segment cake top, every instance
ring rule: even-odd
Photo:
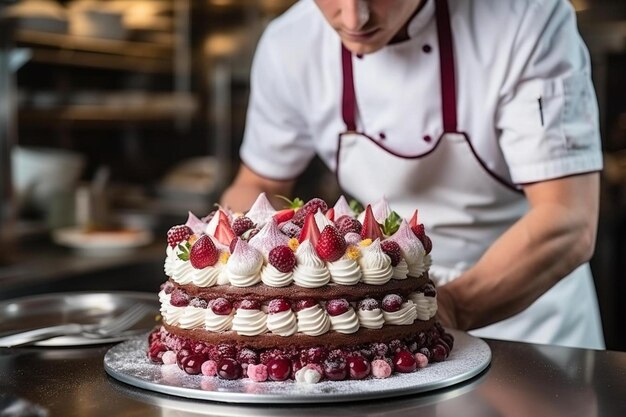
[[[385,198],[364,208],[354,201],[349,204],[342,195],[332,208],[322,199],[314,198],[305,203],[301,199],[287,200],[287,207],[276,210],[265,195],[261,193],[247,213],[234,213],[222,206],[203,218],[199,218],[190,212],[186,224],[172,227],[167,234],[168,243],[165,270],[170,277],[179,278],[186,272],[209,269],[198,279],[209,285],[229,284],[237,286],[255,285],[261,281],[270,286],[286,286],[292,283],[311,288],[320,286],[332,281],[338,284],[350,285],[359,281],[379,286],[393,278],[399,279],[420,275],[429,267],[432,244],[418,218],[417,209],[410,219],[405,219],[393,211]],[[226,278],[219,279],[219,275],[210,269],[225,270]]]

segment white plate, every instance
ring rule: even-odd
[[[360,381],[325,381],[314,385],[298,384],[292,381],[256,383],[248,379],[228,381],[215,377],[195,376],[187,375],[175,365],[160,365],[152,363],[146,356],[147,338],[132,339],[110,349],[104,357],[104,369],[113,377],[125,383],[151,391],[188,398],[234,403],[262,403],[267,404],[290,403],[328,403],[393,397],[430,391],[451,386],[475,377],[488,367],[491,359],[490,347],[482,340],[463,332],[451,331],[455,338],[455,345],[448,359],[444,362],[431,364],[425,368],[409,374],[396,374],[387,379],[368,379]]]
[[[153,240],[153,236],[151,232],[144,230],[127,230],[107,232],[91,232],[87,233],[79,228],[65,228],[53,231],[53,239],[55,243],[62,245],[92,256],[96,255],[105,256],[115,255],[125,253],[131,250],[148,244]]]

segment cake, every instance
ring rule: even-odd
[[[202,220],[190,213],[186,223],[169,229],[164,269],[168,278],[159,292],[162,322],[149,336],[148,356],[153,362],[178,366],[187,373],[230,379],[249,378],[257,382],[293,379],[299,382],[313,383],[323,380],[386,378],[395,373],[407,373],[446,359],[453,346],[453,339],[436,320],[437,303],[435,286],[428,274],[432,245],[415,211],[410,221],[394,212],[384,198],[360,211],[342,196],[333,207],[317,197],[304,204],[298,199],[287,208],[276,211],[264,194],[260,194],[248,213],[237,214],[221,207]]]

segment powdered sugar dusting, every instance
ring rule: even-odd
[[[194,234],[201,234],[204,230],[206,226],[207,225],[203,222],[196,216],[190,211],[188,213],[188,219],[186,223],[184,224],[187,226],[192,230]]]
[[[246,215],[249,218],[259,227],[264,226],[271,218],[276,212],[276,211],[267,198],[266,193],[260,193],[256,200]]]
[[[275,220],[270,219],[266,224],[254,237],[250,239],[249,244],[262,253],[266,260],[267,259],[270,251],[275,247],[288,244],[289,238],[281,232]]]
[[[455,337],[455,346],[446,362],[429,364],[426,368],[407,374],[395,374],[384,380],[370,378],[359,381],[323,381],[313,385],[299,384],[292,381],[255,383],[249,379],[230,381],[223,380],[218,377],[196,376],[187,375],[175,365],[160,365],[152,363],[146,356],[147,338],[133,339],[113,347],[107,353],[104,359],[105,369],[111,376],[129,384],[142,388],[183,397],[228,402],[270,403],[307,403],[353,401],[359,399],[381,398],[428,391],[452,385],[471,378],[478,374],[488,366],[491,358],[491,352],[486,342],[462,332],[450,331]]]
[[[356,215],[350,207],[346,199],[343,195],[341,195],[335,204],[333,208],[334,208],[335,215],[335,219],[337,219],[344,215],[346,215],[350,217],[354,217]]]

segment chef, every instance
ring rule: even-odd
[[[342,189],[362,202],[374,202],[384,195],[395,210],[407,218],[416,207],[433,243],[431,276],[438,282],[439,318],[448,326],[469,330],[484,337],[601,349],[605,347],[595,291],[588,263],[594,249],[598,215],[599,175],[602,165],[596,98],[591,81],[589,55],[577,31],[575,14],[567,0],[301,0],[268,27],[258,46],[252,70],[251,93],[245,136],[240,152],[243,164],[232,186],[224,193],[223,202],[240,211],[248,208],[259,192],[286,195],[315,153],[335,172]]]

